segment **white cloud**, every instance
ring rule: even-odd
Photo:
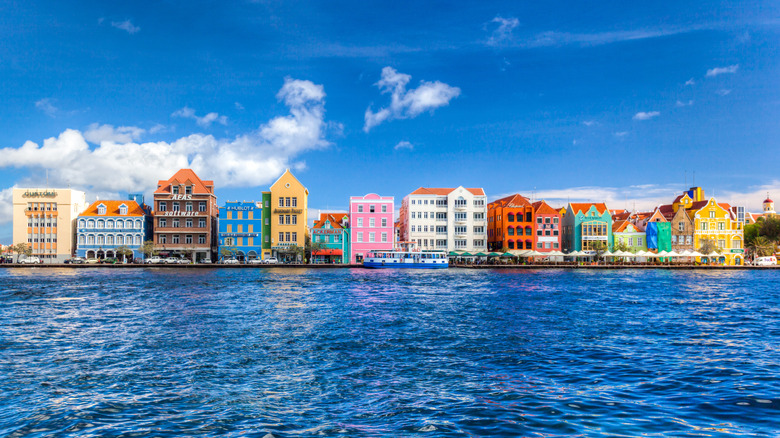
[[[497,23],[499,27],[495,28],[487,42],[488,45],[495,46],[500,44],[505,41],[511,39],[512,31],[519,26],[519,20],[516,18],[503,18],[497,15],[490,23]]]
[[[618,138],[620,138],[624,137],[628,135],[628,132],[626,131],[621,131],[619,132],[614,132],[613,135]]]
[[[691,86],[695,85],[695,81],[694,78],[691,78],[685,82],[684,85],[687,86]]]
[[[245,108],[241,103],[237,102],[234,103],[236,109],[240,111],[243,111]]]
[[[0,224],[4,223],[8,223],[12,221],[13,203],[12,196],[13,188],[15,187],[12,187],[0,190]]]
[[[633,117],[634,120],[648,120],[659,116],[661,112],[655,111],[651,111],[649,112],[640,112],[636,113]]]
[[[165,132],[169,130],[174,130],[171,128],[169,128],[162,124],[157,123],[149,129],[149,133],[154,134]]]
[[[393,147],[396,150],[405,149],[412,150],[414,149],[414,145],[407,141],[401,141]]]
[[[597,122],[591,120],[587,120],[582,122],[584,125],[589,127],[595,125]]]
[[[676,106],[679,107],[681,107],[692,106],[694,102],[693,100],[689,100],[686,102],[682,102],[684,101],[677,100],[676,102]]]
[[[294,159],[304,151],[326,147],[330,144],[325,140],[324,101],[325,94],[322,86],[306,81],[288,78],[276,97],[289,107],[289,115],[274,117],[255,131],[229,139],[218,139],[212,136],[198,133],[183,137],[171,142],[122,143],[105,141],[91,148],[81,131],[69,129],[54,137],[44,140],[42,146],[28,140],[21,147],[0,149],[0,168],[8,167],[49,170],[50,184],[54,186],[70,186],[93,193],[143,192],[151,193],[159,179],[167,178],[181,168],[193,168],[203,179],[214,179],[220,187],[237,187],[258,186],[272,182],[287,168],[300,168],[304,165]]]
[[[129,19],[121,22],[111,22],[111,26],[112,26],[118,29],[123,30],[130,34],[134,34],[140,31],[140,27],[133,25]]]
[[[730,89],[720,89],[716,91],[716,95],[717,94],[721,96],[725,96],[731,93],[733,91]]]
[[[212,123],[217,122],[223,125],[227,124],[227,116],[221,116],[215,112],[211,112],[201,117],[197,116],[194,109],[185,106],[171,114],[172,117],[187,118],[195,120],[198,125],[202,127],[209,127]]]
[[[711,77],[716,76],[722,74],[734,74],[738,70],[739,66],[737,63],[737,65],[733,65],[725,67],[718,67],[707,70],[706,76]]]
[[[382,108],[374,114],[369,106],[365,113],[365,120],[364,131],[368,132],[371,128],[378,125],[387,120],[413,118],[425,111],[432,111],[439,107],[448,105],[450,101],[460,95],[461,90],[438,81],[434,82],[422,81],[416,89],[406,90],[406,86],[411,79],[410,75],[399,73],[391,67],[385,67],[382,71],[382,78],[376,84],[382,92],[391,94],[391,105],[387,108]]]
[[[35,102],[36,108],[42,111],[50,117],[55,117],[59,112],[59,108],[53,105],[52,99],[45,98]]]
[[[95,144],[99,144],[104,141],[120,143],[127,143],[138,140],[146,132],[144,129],[132,126],[121,126],[116,128],[109,124],[100,125],[97,123],[92,123],[84,133],[84,138],[88,141]]]

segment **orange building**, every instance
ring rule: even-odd
[[[515,250],[533,250],[535,246],[535,230],[534,208],[528,199],[518,194],[515,194],[495,201],[488,204],[488,250],[492,251]]]

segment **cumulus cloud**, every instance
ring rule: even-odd
[[[185,106],[170,115],[173,117],[185,118],[195,120],[198,125],[202,127],[209,127],[212,123],[217,122],[223,125],[227,124],[227,116],[221,116],[215,112],[211,112],[201,117],[197,116],[194,109]]]
[[[93,193],[152,192],[159,179],[168,177],[181,168],[193,168],[203,179],[215,179],[220,186],[245,187],[270,183],[287,168],[300,168],[301,163],[294,161],[295,157],[308,150],[327,147],[329,143],[325,140],[324,101],[325,94],[322,86],[307,81],[287,78],[277,97],[289,107],[289,114],[273,118],[254,131],[231,139],[220,139],[200,133],[183,137],[171,142],[129,142],[103,141],[91,148],[84,133],[69,128],[58,136],[46,139],[41,146],[29,140],[20,147],[0,149],[0,168],[14,167],[33,170],[48,169],[51,185],[67,185]],[[107,130],[98,124],[95,130],[115,134],[117,129]],[[134,135],[131,130],[122,135]]]
[[[12,222],[13,203],[12,196],[13,188],[15,187],[11,187],[1,190],[0,191],[0,224]]]
[[[583,124],[584,125],[589,127],[595,125],[597,122],[591,120],[587,120],[582,122]]]
[[[396,150],[405,149],[412,150],[414,149],[414,145],[407,141],[401,141],[395,145],[394,148]]]
[[[720,89],[716,91],[716,95],[717,94],[721,96],[725,96],[731,93],[733,91],[730,89]]]
[[[52,118],[56,116],[59,112],[59,108],[54,105],[52,99],[45,98],[35,102],[36,108],[42,111],[47,115]]]
[[[234,105],[237,110],[242,111],[246,108],[239,102],[235,102]]]
[[[125,126],[115,127],[108,124],[101,125],[93,122],[83,134],[85,139],[90,142],[95,144],[99,144],[104,141],[108,141],[120,143],[127,143],[138,140],[146,132],[144,129],[132,126]]]
[[[695,85],[695,80],[692,78],[691,78],[685,82],[684,85],[687,86],[691,86]]]
[[[498,25],[493,31],[487,42],[488,45],[495,46],[500,44],[505,41],[510,40],[512,35],[512,31],[519,26],[519,20],[516,18],[504,18],[497,16],[490,22]]]
[[[140,27],[133,25],[129,19],[121,22],[111,22],[111,26],[121,30],[125,31],[130,34],[134,34],[140,31]]]
[[[649,112],[640,112],[636,113],[633,117],[634,120],[648,120],[659,116],[661,112],[655,111],[651,111]]]
[[[628,132],[626,131],[622,131],[618,132],[614,132],[613,135],[618,138],[622,138],[628,135]]]
[[[679,100],[676,101],[676,106],[679,107],[681,107],[692,106],[694,102],[692,101],[694,100],[689,100],[686,102]]]
[[[707,70],[706,76],[711,77],[716,76],[722,74],[734,74],[738,70],[739,66],[737,63],[737,65],[733,65],[725,67],[718,67]]]
[[[391,93],[391,102],[389,107],[381,109],[374,114],[369,106],[365,113],[365,123],[364,128],[365,132],[387,120],[413,118],[425,111],[432,111],[439,107],[448,105],[450,101],[460,95],[460,89],[438,81],[432,82],[422,81],[416,89],[407,90],[406,87],[411,79],[410,75],[400,73],[391,67],[385,67],[382,71],[382,77],[375,85],[380,88],[381,93]]]

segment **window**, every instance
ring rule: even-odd
[[[709,218],[715,218],[715,212],[716,211],[713,210],[709,211]]]
[[[185,186],[185,194],[190,195],[193,193],[192,186]]]
[[[279,199],[279,205],[277,206],[281,207],[284,207],[284,199],[285,198],[281,197]]]
[[[357,233],[357,242],[363,242],[363,234],[364,233],[361,232]]]
[[[363,227],[363,218],[357,218],[357,227]]]
[[[507,221],[510,222],[514,222],[515,218],[515,217],[513,213],[509,213],[507,216]]]
[[[436,199],[436,205],[440,207],[443,207],[448,205],[448,201],[446,197],[442,198],[440,198]]]
[[[549,217],[545,217],[547,218],[544,218],[544,223],[546,224],[550,224],[551,222]]]
[[[375,205],[370,205],[369,208],[369,212],[371,213],[375,213]]]
[[[483,247],[484,245],[484,240],[480,240],[482,239],[478,240],[474,240],[473,243],[475,248]]]
[[[416,203],[414,199],[412,199],[411,202],[412,205],[416,205],[414,204]]]
[[[206,235],[204,234],[200,234],[198,237],[198,244],[205,244],[206,242]],[[268,239],[268,236],[266,236],[266,239]]]
[[[292,221],[292,225],[297,225],[297,215],[292,215],[291,217]]]
[[[483,221],[484,219],[484,213],[482,212],[478,212],[480,213],[474,213],[473,215],[473,219],[476,221]]]
[[[718,226],[718,230],[721,231],[725,230],[725,223],[723,221],[719,221],[717,224]]]
[[[167,226],[167,220],[164,218],[159,218],[158,221],[158,226],[162,228],[168,227]]]
[[[687,245],[691,245],[692,243],[692,236],[688,235],[687,237],[686,235],[686,243]]]
[[[201,201],[200,203],[199,201],[199,211],[202,212],[206,212],[207,203],[205,201]]]
[[[179,186],[175,185],[173,186],[172,187],[172,193],[175,194],[179,194]]]
[[[673,244],[677,244],[677,235],[672,235],[671,238],[671,243]]]
[[[180,227],[180,220],[178,219],[173,219],[172,222],[172,227],[176,228]]]
[[[411,218],[414,219],[416,218],[416,212],[411,212]]]
[[[186,235],[185,238],[185,244],[192,244],[193,242],[193,236],[191,235]]]
[[[173,236],[172,234],[172,243],[175,244],[179,244],[180,242],[180,236],[178,234],[174,234]]]
[[[285,207],[291,207],[291,198],[289,197],[285,197]]]
[[[165,202],[160,201],[158,204],[158,210],[161,211],[166,211],[167,209],[167,203]]]
[[[285,232],[285,238],[287,242],[291,242],[291,233],[289,232]]]
[[[446,212],[442,212],[440,213],[436,213],[436,219],[439,220],[447,220],[447,214]]]
[[[185,207],[185,211],[190,212],[194,211],[193,210],[193,203],[191,202],[186,202]]]
[[[167,242],[167,236],[165,235],[160,235],[158,239],[159,243],[162,244],[166,244]]]
[[[120,207],[119,211],[121,215],[126,215],[128,210],[126,205],[122,204]]]
[[[423,230],[424,232],[428,232],[428,227],[426,224],[424,227],[423,225]]]
[[[279,237],[278,241],[280,242],[284,242],[284,232],[279,232]]]
[[[484,234],[484,227],[482,226],[475,226],[474,229],[474,234]]]
[[[483,199],[474,199],[473,204],[476,207],[481,207],[485,205],[485,200]]]
[[[187,218],[185,221],[185,227],[190,228],[194,227],[193,226],[193,220],[191,218]]]
[[[173,202],[172,205],[172,210],[176,212],[180,211],[180,203],[178,202]]]
[[[467,215],[465,212],[456,212],[455,215],[455,221],[466,221]]]
[[[374,228],[375,226],[375,218],[369,218],[369,226],[370,228]]]
[[[726,247],[726,241],[722,239],[721,239],[719,240],[718,241],[718,247],[722,249]]]
[[[509,227],[507,230],[507,235],[512,236],[514,236],[514,227]]]
[[[284,225],[284,215],[280,215],[278,216],[279,220],[279,225]]]
[[[297,207],[297,197],[290,198],[292,199],[292,207]]]
[[[701,222],[700,224],[700,228],[702,231],[706,231],[707,229],[707,223],[705,222]]]
[[[465,248],[467,244],[467,241],[464,239],[455,239],[455,247],[458,248]]]
[[[266,225],[270,225],[270,218],[265,218],[264,223]]]
[[[447,232],[447,227],[445,226],[436,226],[436,233],[439,234],[446,234]]]
[[[385,204],[381,205],[381,211],[382,213],[386,213],[387,211],[387,206],[388,205]]]
[[[456,226],[455,229],[455,234],[466,234],[467,232],[467,227],[465,226]]]
[[[360,203],[357,207],[357,212],[359,213],[363,213],[364,210],[363,209],[364,206],[361,204]],[[412,204],[414,204],[414,201],[412,201]]]
[[[292,242],[296,242],[297,244],[297,232],[293,232],[291,233],[292,235]]]
[[[388,236],[386,232],[382,232],[381,235],[381,242],[387,242],[388,240],[387,241]]]
[[[381,218],[381,226],[383,227],[387,227],[387,218]]]
[[[455,201],[455,207],[457,208],[461,207],[465,207],[467,202],[466,201],[463,197],[458,197]]]
[[[198,222],[198,227],[201,228],[205,228],[206,226],[206,222],[205,218],[200,218]]]
[[[637,245],[639,246],[643,246],[643,241],[642,237],[637,237]]]
[[[369,235],[369,242],[375,242],[375,234],[374,232],[370,232]]]

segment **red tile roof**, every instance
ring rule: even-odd
[[[214,194],[214,182],[211,180],[201,180],[192,169],[180,169],[168,180],[159,180],[157,190],[153,193],[158,194],[171,194],[171,184],[176,183],[180,184],[190,182],[193,186],[193,194]]]
[[[575,214],[581,211],[584,212],[588,210],[591,206],[595,206],[597,211],[601,214],[608,210],[608,209],[605,203],[570,203],[572,210]]]
[[[495,206],[515,208],[518,207],[527,207],[532,205],[527,198],[523,196],[518,194],[514,194],[494,201],[489,204]]]
[[[540,201],[535,201],[532,205],[536,214],[559,214],[559,209],[555,209],[547,204],[544,200]]]
[[[145,212],[137,202],[130,200],[98,200],[89,206],[85,211],[81,213],[81,216],[98,216],[102,217],[107,216],[144,216]],[[128,213],[125,215],[120,215],[119,209],[122,204],[127,205]],[[106,214],[102,215],[98,214],[98,208],[102,203],[106,208]]]
[[[321,213],[319,220],[315,222],[313,228],[318,229],[324,227],[326,223],[330,223],[332,228],[337,229],[341,229],[345,228],[340,224],[344,218],[348,218],[348,213]]]
[[[427,188],[421,187],[409,194],[416,195],[436,195],[443,196],[447,195],[457,188]],[[483,188],[464,188],[468,191],[475,195],[481,196],[485,195]]]

